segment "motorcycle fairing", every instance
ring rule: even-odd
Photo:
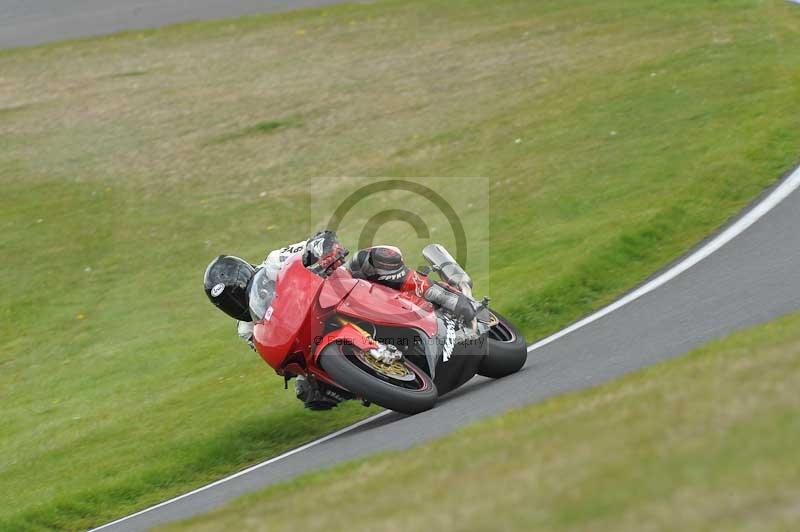
[[[278,275],[277,285],[279,288],[264,319],[254,324],[253,338],[257,351],[269,365],[278,370],[289,352],[295,351],[297,347],[309,344],[311,339],[321,330],[321,324],[314,322],[309,316],[324,280],[304,267],[299,256],[291,257]]]
[[[482,359],[488,351],[488,344],[484,335],[472,344],[467,344],[463,342],[454,345],[452,352],[448,360],[444,361],[444,354],[447,343],[447,322],[437,315],[437,325],[438,329],[432,351],[429,356],[429,365],[432,358],[432,370],[430,374],[436,385],[440,395],[444,395],[465,383],[475,375]]]
[[[344,315],[385,326],[413,328],[421,330],[429,337],[435,336],[438,329],[435,313],[429,303],[422,301],[416,302],[410,297],[394,289],[377,284],[358,279],[347,295],[338,305],[336,311]]]
[[[358,280],[353,278],[345,268],[339,268],[327,278],[327,281],[320,292],[318,301],[321,308],[326,309],[334,307],[340,303],[342,299],[346,298],[359,282]]]
[[[485,341],[476,346],[462,344],[449,344],[447,322],[432,308],[423,308],[393,289],[358,279],[357,284],[337,306],[336,312],[350,317],[384,326],[416,331],[422,341],[425,359],[429,375],[433,378],[442,395],[456,388],[474,376],[486,349]],[[450,351],[449,360],[444,361],[445,349]]]
[[[417,302],[393,289],[363,280],[354,279],[345,271],[336,273],[326,280],[306,269],[299,257],[291,257],[278,275],[277,283],[278,289],[264,319],[255,323],[253,340],[261,357],[281,375],[289,353],[303,351],[305,347],[316,343],[313,365],[307,369],[324,380],[330,381],[326,374],[315,367],[320,351],[332,342],[347,342],[364,349],[374,347],[374,343],[353,325],[346,325],[322,337],[323,323],[309,315],[318,300],[320,307],[359,320],[416,332],[422,341],[425,359],[431,376],[443,395],[473,377],[482,358],[460,344],[456,344],[448,361],[443,362],[443,353],[447,338],[447,325],[427,302]]]

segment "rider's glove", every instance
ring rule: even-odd
[[[314,273],[323,277],[326,277],[343,264],[346,257],[350,252],[340,244],[335,232],[329,231],[321,231],[310,238],[306,243],[302,258],[304,266]]]
[[[478,311],[478,303],[463,294],[452,291],[448,289],[441,283],[433,283],[425,292],[423,296],[425,300],[435,304],[460,318],[466,323],[472,322],[476,318]]]
[[[237,327],[238,334],[241,339],[247,342],[251,349],[256,350],[253,342],[253,338],[254,324],[250,322],[239,321]]]

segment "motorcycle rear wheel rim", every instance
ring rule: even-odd
[[[508,327],[500,318],[493,313],[490,312],[490,329],[488,334],[490,338],[499,342],[508,343],[513,343],[516,339],[516,335],[513,330]]]

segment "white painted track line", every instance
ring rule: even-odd
[[[211,483],[179,496],[173,498],[114,521],[93,529],[89,532],[92,532],[116,525],[132,518],[168,505],[198,493],[202,492],[259,469],[320,444],[335,438],[343,434],[358,428],[375,420],[387,415],[391,412],[387,410],[370,417],[313,441],[296,448],[263,462]]]
[[[529,353],[556,341],[565,336],[599,320],[664,285],[717,251],[749,228],[778,205],[800,186],[800,167],[799,167],[766,197],[748,212],[729,227],[696,251],[655,278],[606,307],[551,336],[544,339],[528,347]],[[171,504],[180,500],[210,489],[323,443],[363,426],[390,413],[390,411],[384,411],[373,416],[246,469],[184,494],[168,500],[94,529],[91,532],[122,523],[127,520]]]
[[[694,266],[717,251],[746,230],[778,205],[800,186],[800,167],[799,167],[763,200],[729,227],[695,252],[654,279],[606,307],[562,330],[530,346],[528,352],[534,351],[549,344],[606,316],[655,290]]]

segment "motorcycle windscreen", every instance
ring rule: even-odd
[[[289,259],[277,278],[274,296],[262,319],[255,324],[253,337],[257,350],[264,360],[274,368],[278,369],[295,345],[308,344],[312,335],[316,333],[309,318],[309,314],[314,305],[320,288],[323,283],[323,279],[309,271],[303,265],[298,255]]]
[[[269,277],[266,267],[258,270],[250,281],[248,292],[248,302],[250,314],[253,322],[262,321],[275,296],[276,288],[276,282]]]

